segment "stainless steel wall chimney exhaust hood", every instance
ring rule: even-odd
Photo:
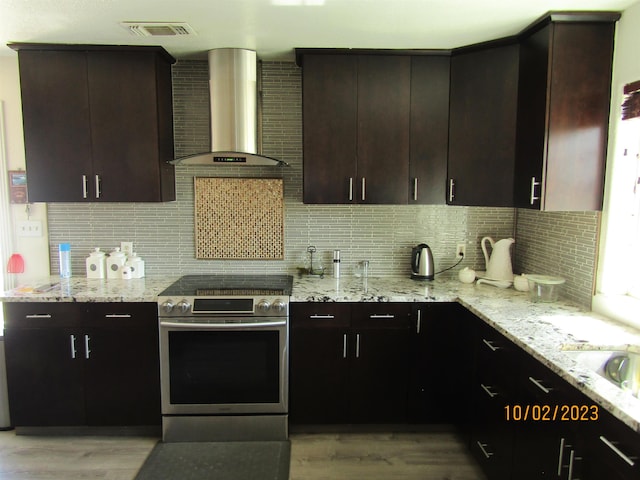
[[[222,48],[208,51],[209,73],[211,144],[211,151],[179,158],[169,162],[176,165],[253,165],[288,166],[284,161],[257,154],[257,68],[256,51],[232,48]]]

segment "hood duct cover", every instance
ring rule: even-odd
[[[257,61],[255,51],[243,49],[224,48],[208,51],[209,74],[211,141],[211,151],[180,158],[170,162],[177,165],[218,165],[222,164],[288,166],[286,162],[257,154],[257,115]]]

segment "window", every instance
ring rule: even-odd
[[[599,263],[597,293],[593,303],[594,310],[630,324],[640,327],[640,280],[640,81],[625,86],[621,118],[617,123],[614,143],[615,150],[608,174]]]

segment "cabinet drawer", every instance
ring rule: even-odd
[[[354,306],[352,314],[352,327],[367,327],[374,326],[377,328],[391,327],[392,328],[408,328],[411,314],[411,303],[395,303],[374,302],[370,303],[360,303]]]
[[[640,478],[640,434],[633,431],[610,414],[600,408],[600,421],[590,424],[588,443],[588,452],[586,469],[589,473],[587,479],[603,478],[600,473],[607,473],[607,478],[634,479]]]
[[[315,328],[327,327],[348,327],[350,323],[351,307],[349,303],[340,303],[311,302],[307,303],[290,303],[290,319],[292,328],[311,326]]]
[[[58,303],[52,302],[25,302],[21,303],[4,303],[5,321],[5,328],[9,329],[18,328],[30,328],[45,327],[55,325],[57,327],[73,327],[78,325],[81,309],[77,303],[72,303],[62,302]]]
[[[151,328],[157,325],[157,303],[112,302],[114,303],[91,303],[87,304],[88,314],[82,326],[90,326],[116,328],[116,327],[131,328],[144,327]]]

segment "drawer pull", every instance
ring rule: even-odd
[[[71,356],[72,359],[76,359],[77,352],[76,349],[76,339],[75,335],[70,335]]]
[[[334,319],[335,317],[336,316],[328,314],[324,315],[315,314],[308,317],[311,319]]]
[[[494,397],[499,395],[499,393],[491,391],[491,386],[485,386],[485,385],[481,383],[480,385],[481,387],[490,398],[494,398]]]
[[[83,198],[86,199],[88,195],[88,180],[86,175],[82,175],[82,186]]]
[[[347,334],[344,334],[343,337],[343,358],[346,359],[347,357]]]
[[[561,478],[563,463],[563,457],[565,445],[565,438],[561,438],[560,440],[559,449],[558,466],[557,471],[557,476]]]
[[[361,200],[364,201],[366,200],[366,179],[364,176],[361,181]]]
[[[550,393],[552,389],[546,387],[542,384],[540,380],[537,380],[530,376],[528,378],[530,382],[531,382],[543,392],[546,394]]]
[[[485,443],[481,443],[480,441],[477,441],[476,443],[487,460],[488,459],[494,454],[491,452],[487,451],[485,447],[489,446]]]
[[[25,316],[27,317],[25,318],[32,319],[41,319],[52,318],[52,315],[50,314],[30,314]]]
[[[89,345],[90,339],[89,335],[85,334],[84,336],[85,344],[85,359],[89,359],[91,351]]]
[[[540,200],[540,196],[536,196],[535,194],[535,190],[536,186],[540,186],[542,182],[537,182],[535,176],[531,178],[530,197],[530,205],[534,205],[535,201]]]
[[[349,180],[349,201],[353,201],[353,177],[350,177]]]
[[[483,339],[482,338],[482,342],[487,346],[494,352],[501,349],[501,347],[497,346],[496,347],[493,343],[495,342],[489,340]]]
[[[395,318],[395,315],[391,314],[373,314],[368,318],[373,319],[391,319]]]
[[[360,356],[360,334],[357,334],[356,337],[356,358],[359,358]]]
[[[130,314],[107,314],[106,313],[105,318],[130,318],[133,316]]]
[[[626,455],[620,450],[616,446],[614,442],[612,442],[605,437],[600,435],[599,439],[617,455],[630,466],[634,466],[635,464],[636,457],[631,457]]]
[[[421,328],[421,309],[418,309],[417,314],[417,318],[416,333],[419,334],[420,334]]]
[[[454,190],[455,186],[455,181],[452,177],[449,181],[449,203],[451,203],[453,202],[455,198],[455,194]]]
[[[413,187],[413,200],[416,201],[418,200],[418,178],[416,177],[414,178]]]

